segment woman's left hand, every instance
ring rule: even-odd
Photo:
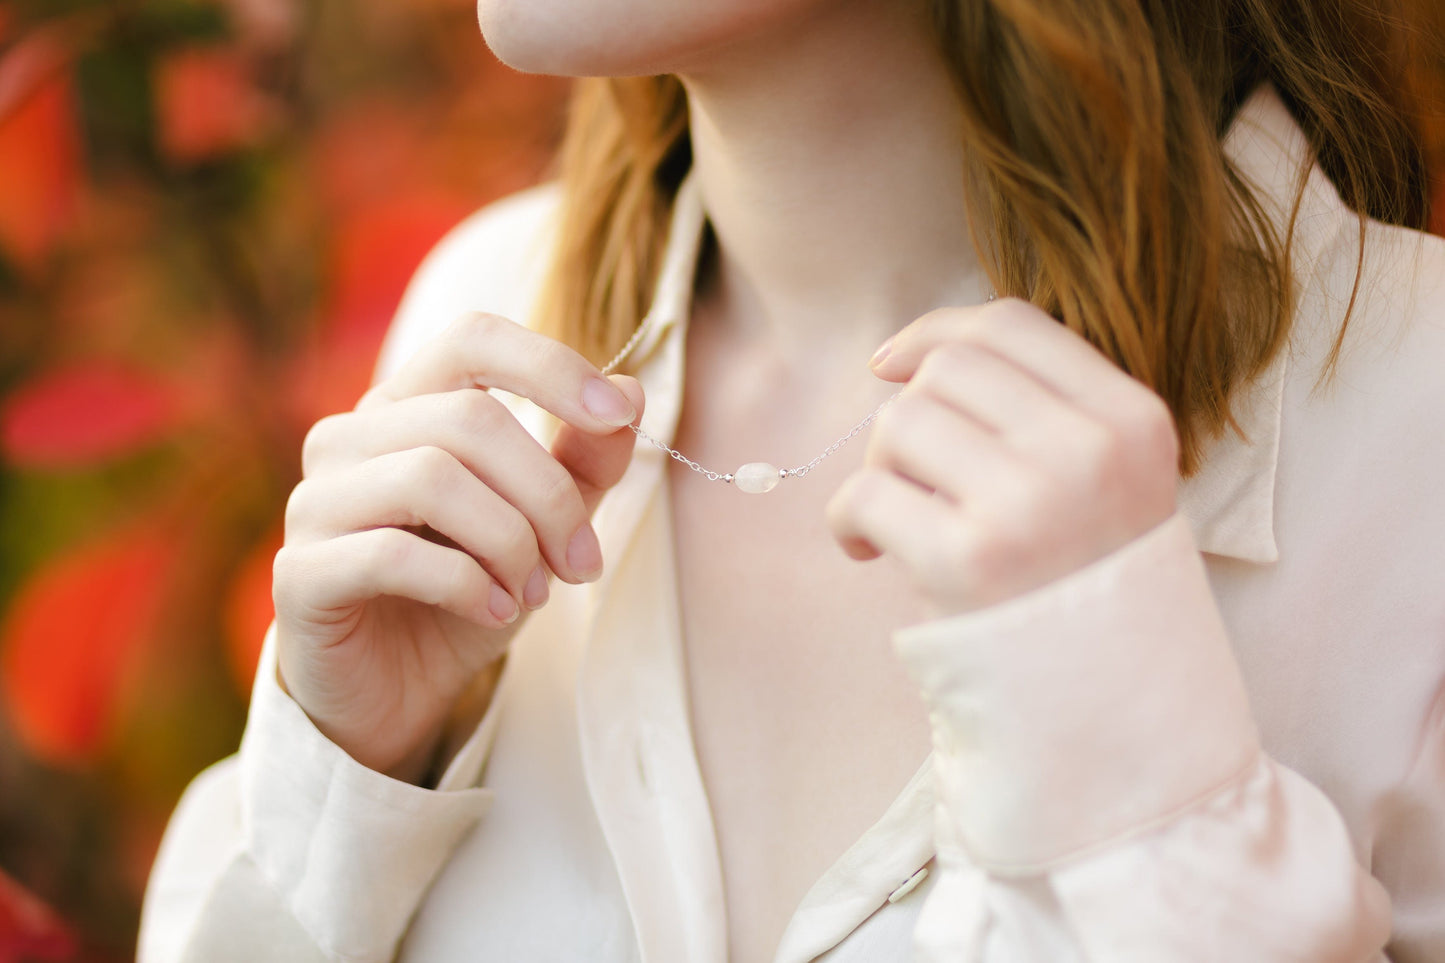
[[[1169,518],[1175,510],[1178,440],[1169,409],[1155,393],[1123,372],[1085,340],[1028,302],[1010,299],[978,307],[940,309],[918,319],[889,340],[887,356],[871,364],[880,379],[908,384],[875,421],[862,468],[845,480],[826,508],[829,526],[850,557],[864,561],[888,552],[904,564],[940,617],[986,607],[1043,586],[1116,550]]]

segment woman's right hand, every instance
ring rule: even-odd
[[[285,544],[275,559],[273,590],[281,683],[321,732],[361,764],[412,783],[421,779],[456,700],[477,674],[501,657],[526,615],[547,600],[548,571],[573,584],[596,579],[603,563],[590,518],[603,493],[623,477],[637,436],[625,429],[643,410],[642,386],[629,376],[603,379],[598,369],[573,349],[503,318],[474,313],[458,320],[389,378],[365,393],[354,411],[324,418],[309,431],[303,449],[303,477],[287,503]],[[522,426],[489,386],[525,396],[563,421],[549,452]]]

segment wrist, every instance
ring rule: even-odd
[[[416,786],[425,787],[435,782],[435,765],[440,752],[445,725],[443,720],[432,727],[427,736],[406,748],[385,752],[363,749],[364,742],[349,738],[322,719],[313,714],[288,688],[278,659],[274,674],[276,682],[282,693],[298,706],[318,732],[359,764],[389,778]]]

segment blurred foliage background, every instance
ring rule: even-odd
[[[256,652],[270,617],[270,570],[286,496],[298,478],[301,437],[319,416],[351,407],[367,383],[380,338],[418,259],[448,227],[485,202],[544,177],[561,127],[563,82],[515,74],[495,62],[479,38],[472,0],[0,0],[0,710],[0,961],[131,959],[143,884],[167,816],[190,777],[237,746]],[[1445,159],[1445,117],[1435,100],[1428,136]],[[1445,77],[1445,63],[1421,63],[1417,93]]]
[[[0,614],[0,963],[27,959],[132,960],[140,894],[167,815],[190,777],[237,746],[257,650],[270,616],[270,567],[286,497],[298,478],[301,437],[318,417],[351,407],[368,382],[380,338],[416,263],[445,230],[484,202],[545,177],[562,121],[563,82],[520,75],[496,63],[481,40],[471,0],[0,0]]]

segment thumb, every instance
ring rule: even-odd
[[[621,479],[630,461],[637,437],[630,427],[622,427],[606,434],[584,431],[564,422],[552,440],[551,455],[574,476],[590,517],[604,493]],[[635,408],[638,418],[633,424],[639,424],[646,404],[642,387],[636,379],[625,375],[608,375],[609,379],[627,398]]]

